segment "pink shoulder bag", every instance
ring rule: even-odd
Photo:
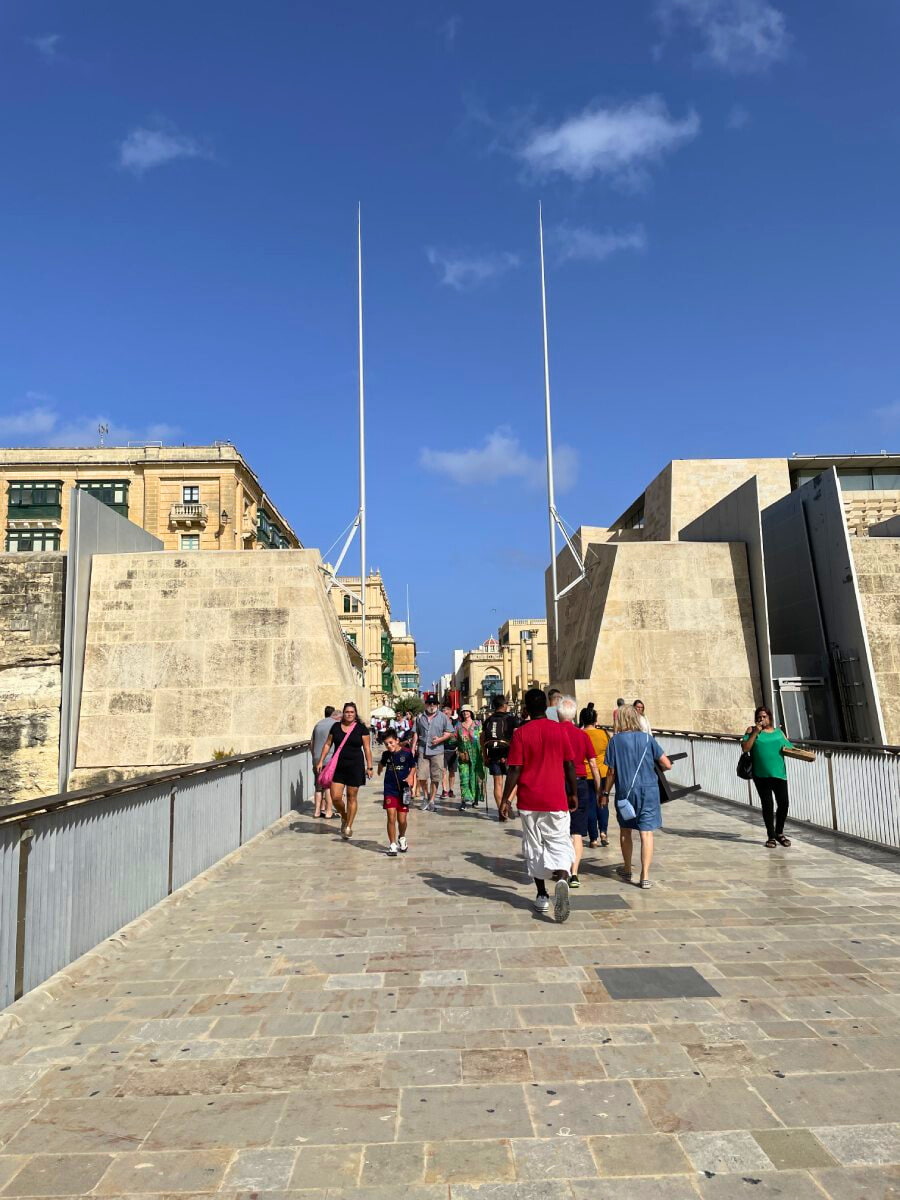
[[[348,739],[357,726],[358,722],[354,722],[354,724],[345,735],[340,745],[334,753],[328,763],[324,765],[318,777],[317,786],[320,791],[331,786],[336,769],[339,757]]]

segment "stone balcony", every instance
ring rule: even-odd
[[[205,529],[208,522],[208,507],[207,503],[192,502],[190,503],[175,503],[171,505],[169,516],[169,527],[195,527]]]

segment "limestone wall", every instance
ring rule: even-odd
[[[241,552],[124,554],[94,558],[75,778],[80,783],[104,770],[159,767],[209,760],[217,749],[249,751],[308,737],[325,704],[356,700],[365,718],[367,713],[347,655],[336,615],[321,582],[318,553],[312,549],[252,554]]]
[[[575,694],[580,705],[592,699],[602,715],[613,710],[617,696],[643,699],[654,726],[716,732],[744,729],[761,692],[746,551],[744,544],[648,542],[586,545],[591,566],[588,578],[566,597],[560,607],[560,652],[556,683]]]
[[[761,506],[765,507],[790,492],[789,460],[781,458],[759,459],[737,459],[673,460],[648,486],[645,493],[645,521],[643,533],[644,540],[672,540],[677,538],[682,529],[753,476],[757,476]]]
[[[58,553],[0,555],[0,804],[21,801],[57,792],[61,689],[61,656],[64,602],[65,556]]]
[[[888,744],[900,745],[900,538],[877,537],[873,538],[849,538],[857,574],[860,597]]]

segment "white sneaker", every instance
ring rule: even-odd
[[[554,915],[557,922],[561,923],[567,920],[570,912],[569,886],[567,880],[561,879],[556,882],[554,898]]]
[[[400,853],[406,853],[408,849],[408,844],[406,836],[401,836],[397,845]]]
[[[396,856],[398,853],[398,843],[392,841],[385,853],[389,856]]]
[[[436,807],[435,802],[431,801],[427,807],[427,811],[432,812],[436,812]]]
[[[549,910],[550,902],[548,895],[540,895],[535,898],[534,905],[535,909],[539,912],[544,913]]]

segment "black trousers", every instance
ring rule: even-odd
[[[787,780],[773,777],[754,777],[754,782],[761,804],[765,825],[769,839],[782,836],[789,805],[788,788]]]

